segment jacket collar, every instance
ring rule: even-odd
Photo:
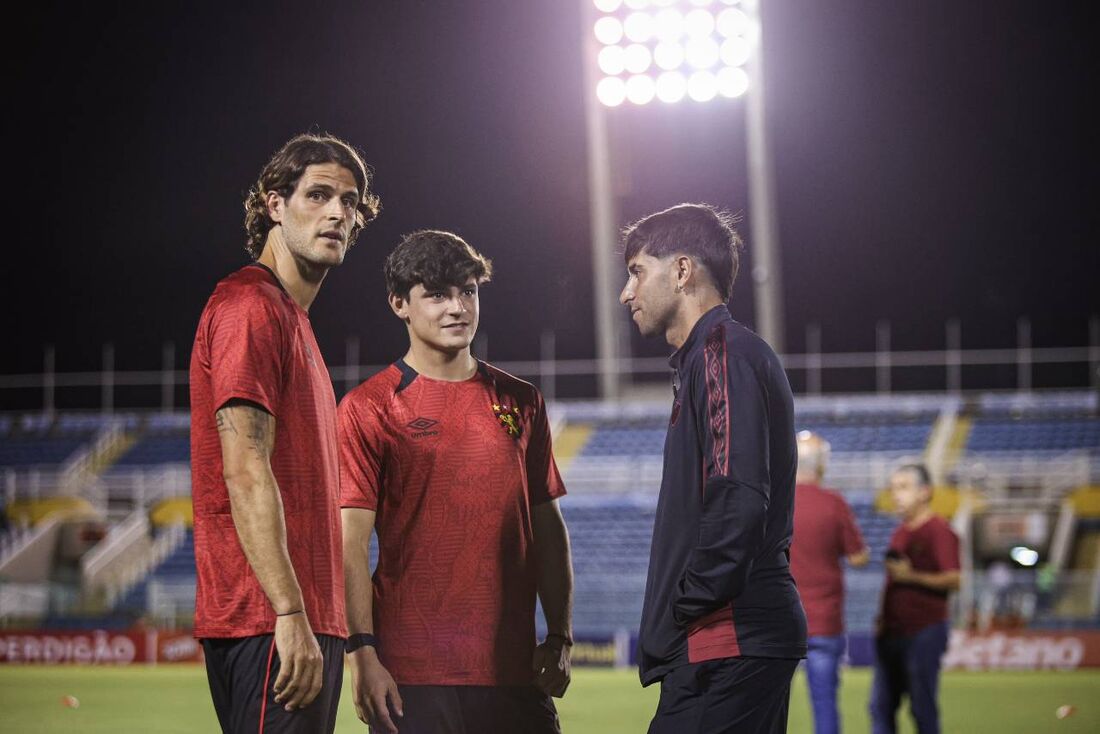
[[[678,371],[686,358],[703,340],[712,327],[719,323],[732,320],[726,304],[719,304],[702,315],[693,326],[687,338],[681,347],[674,352],[669,359],[669,363],[672,368]]]

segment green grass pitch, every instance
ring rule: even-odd
[[[218,728],[209,699],[203,668],[194,664],[150,667],[0,666],[0,731],[16,734],[84,734],[216,732]],[[943,676],[941,697],[944,731],[965,733],[1026,734],[1045,733],[1068,734],[1100,731],[1100,671],[1066,672],[947,673]],[[642,690],[633,671],[578,669],[568,694],[559,704],[564,734],[644,734],[656,702],[657,686]],[[871,673],[866,668],[844,672],[840,705],[846,734],[861,734],[870,730],[865,712]],[[812,732],[804,679],[798,674],[793,689],[789,727],[791,733]],[[367,731],[354,715],[345,683],[336,731],[342,734]],[[1076,706],[1076,712],[1066,719],[1056,719],[1055,710],[1064,703]],[[64,707],[61,699],[69,694],[79,699],[79,708]],[[901,731],[910,734],[915,730],[904,712]]]

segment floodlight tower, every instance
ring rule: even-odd
[[[651,103],[702,103],[747,95],[746,113],[750,221],[757,328],[778,353],[784,350],[777,224],[774,209],[774,187],[766,137],[764,82],[759,0],[582,0],[586,84],[585,100],[597,337],[601,397],[614,398],[621,396],[620,368],[627,349],[626,321],[617,300],[623,269],[616,256],[617,220],[612,183],[606,109],[627,104],[641,106]]]

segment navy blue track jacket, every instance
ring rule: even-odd
[[[724,304],[704,313],[670,361],[677,374],[677,388],[665,445],[663,475],[654,529],[639,640],[639,672],[643,685],[654,683],[678,665],[728,657],[804,658],[807,632],[804,610],[789,570],[797,458],[791,388],[777,356],[764,340],[732,319]]]

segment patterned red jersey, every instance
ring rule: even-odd
[[[794,532],[790,553],[790,568],[806,613],[809,636],[834,636],[843,633],[844,581],[841,558],[858,552],[864,548],[864,543],[851,509],[841,495],[812,484],[798,484],[796,488],[796,498],[794,512]]]
[[[522,685],[532,682],[531,661],[535,643],[536,566],[532,550],[532,507],[566,494],[551,452],[550,430],[542,398],[533,386],[482,362],[470,380],[454,382],[422,377],[400,360],[346,395],[339,408],[342,506],[375,510],[380,557],[373,577],[374,623],[382,660],[397,682],[412,685]]]
[[[276,430],[271,465],[281,494],[290,558],[303,593],[306,612],[314,632],[346,637],[338,489],[339,463],[336,436],[336,406],[330,378],[305,312],[281,287],[271,270],[254,263],[220,281],[200,317],[190,364],[192,495],[194,510],[194,543],[198,577],[194,636],[201,638],[240,637],[272,633],[276,614],[242,550],[232,518],[215,415],[230,399],[243,399],[263,407],[275,417]]]
[[[948,620],[948,593],[913,584],[895,582],[888,576],[883,598],[882,631],[889,636],[912,636],[931,625]],[[893,533],[889,546],[889,551],[895,551],[908,558],[914,570],[920,572],[940,572],[960,570],[959,551],[959,540],[945,519],[938,515],[935,515],[915,529],[911,529],[903,522]]]

